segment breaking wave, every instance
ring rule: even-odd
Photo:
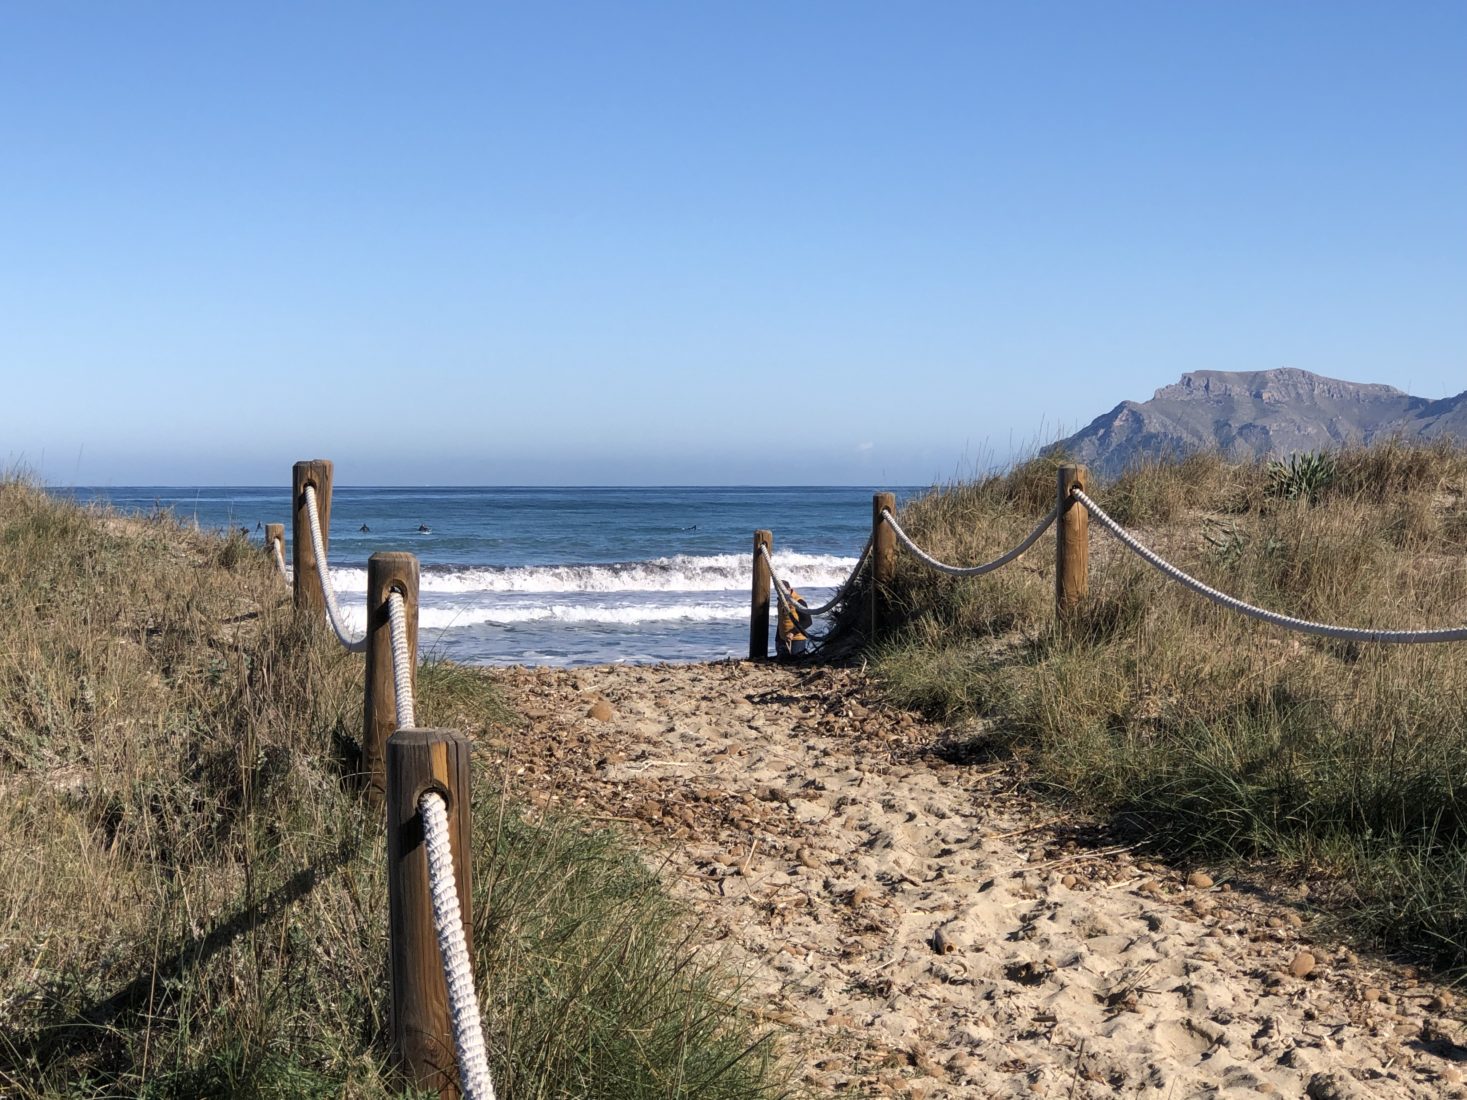
[[[424,566],[419,587],[424,594],[483,593],[560,593],[709,592],[746,590],[751,582],[751,559],[749,554],[724,554],[703,556],[681,555],[621,563],[518,566]],[[858,559],[834,555],[775,552],[775,570],[798,587],[825,588],[842,584]],[[366,593],[366,570],[353,568],[332,568],[332,578],[338,591],[344,593]]]
[[[732,604],[572,604],[551,603],[542,605],[524,605],[509,607],[479,606],[424,606],[419,608],[419,625],[421,630],[442,630],[484,625],[510,625],[532,623],[595,624],[599,623],[626,625],[657,622],[728,622],[746,620],[749,614],[747,606]],[[365,629],[365,607],[359,605],[342,607],[343,614],[353,631],[360,633]]]

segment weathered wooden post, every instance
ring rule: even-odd
[[[283,558],[284,542],[284,523],[270,523],[265,525],[265,548],[267,556],[274,562],[276,553],[275,546],[277,540],[280,545]]]
[[[753,579],[752,584],[749,659],[754,660],[767,659],[769,646],[769,629],[772,576],[769,563],[761,549],[772,555],[773,537],[769,530],[755,530],[753,541]]]
[[[423,823],[417,803],[425,791],[437,791],[445,798],[459,903],[468,951],[472,959],[469,767],[469,743],[458,731],[444,729],[406,729],[392,734],[386,747],[391,1006],[390,1021],[394,1052],[402,1072],[412,1085],[455,1100],[460,1096],[448,997],[434,924]]]
[[[414,554],[403,552],[377,552],[369,557],[367,575],[366,677],[362,751],[362,775],[370,800],[379,805],[386,794],[385,759],[387,741],[398,728],[396,682],[391,640],[389,597],[395,591],[402,596],[406,626],[408,683],[416,688],[419,580],[419,562]]]
[[[325,613],[325,599],[316,569],[316,563],[305,499],[306,485],[314,486],[321,529],[323,552],[329,551],[329,528],[333,467],[329,460],[298,461],[293,468],[293,507],[292,554],[294,601],[295,607]]]
[[[883,518],[883,512],[889,511],[895,514],[895,494],[888,492],[880,492],[873,495],[872,522],[870,637],[875,641],[888,629],[890,616],[890,586],[894,578],[896,557],[896,537],[892,528]]]
[[[1078,488],[1084,491],[1088,489],[1088,471],[1084,465],[1061,465],[1058,470],[1057,501],[1059,513],[1056,523],[1056,610],[1061,621],[1068,617],[1085,597],[1088,590],[1088,508],[1071,497],[1071,489]]]

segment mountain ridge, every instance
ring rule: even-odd
[[[1235,459],[1275,457],[1294,452],[1330,449],[1394,437],[1424,442],[1444,436],[1467,442],[1467,391],[1442,399],[1419,398],[1387,384],[1346,382],[1292,367],[1250,372],[1198,371],[1184,373],[1178,381],[1158,388],[1148,402],[1123,401],[1079,431],[1053,445],[1050,452],[1062,452],[1104,476],[1115,476],[1139,461],[1215,450]]]

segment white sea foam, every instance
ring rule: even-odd
[[[573,604],[552,603],[543,605],[495,606],[424,606],[419,608],[419,626],[422,631],[462,628],[484,624],[505,625],[537,623],[636,625],[642,623],[739,621],[747,618],[750,612],[746,606],[707,603],[687,604]],[[365,629],[366,615],[363,605],[348,605],[341,609],[351,629],[359,634]]]
[[[682,555],[626,563],[493,567],[424,567],[419,586],[422,593],[593,593],[741,591],[751,584],[751,556],[745,553],[702,556]],[[858,559],[834,555],[775,552],[775,571],[800,588],[831,588],[843,582]],[[338,591],[344,593],[366,593],[366,570],[352,568],[332,568],[332,578]]]

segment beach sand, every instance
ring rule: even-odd
[[[563,807],[630,832],[671,889],[694,909],[707,944],[748,980],[746,994],[757,1011],[794,1033],[796,1061],[812,1091],[922,1097],[1185,1097],[1257,1093],[1312,1098],[1466,1096],[1462,1016],[1448,991],[1419,980],[1410,969],[1363,957],[1317,933],[1306,881],[1259,887],[1204,867],[1155,864],[1096,824],[1028,795],[1021,768],[1010,762],[953,759],[952,731],[880,705],[859,672],[723,662],[712,665],[501,670],[491,673],[529,723],[519,730],[493,729],[482,749],[516,794],[537,805]]]

